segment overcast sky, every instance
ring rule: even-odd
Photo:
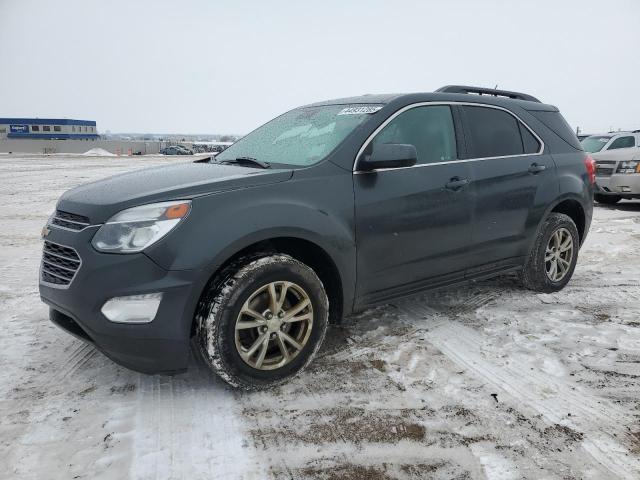
[[[314,101],[357,94],[430,91],[447,84],[468,84],[524,91],[559,107],[570,124],[587,132],[640,127],[640,0],[582,1],[412,1],[226,1],[0,0],[0,116],[64,117],[97,120],[99,131],[177,133],[244,133],[287,109]]]

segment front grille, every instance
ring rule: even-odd
[[[42,281],[52,284],[62,286],[69,286],[81,264],[81,260],[78,254],[73,248],[64,246],[47,241],[44,241],[43,254],[41,266],[41,277]]]
[[[72,230],[78,231],[82,230],[87,227],[91,225],[88,217],[58,210],[57,210],[51,222],[54,225],[64,228]]]
[[[616,161],[597,161],[596,164],[596,176],[602,176],[600,177],[610,176],[614,173]]]

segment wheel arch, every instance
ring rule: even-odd
[[[344,313],[350,309],[350,305],[353,300],[345,289],[346,276],[330,253],[317,242],[299,235],[287,235],[285,236],[271,236],[236,246],[232,251],[225,254],[223,259],[214,263],[218,266],[208,272],[209,277],[199,297],[200,300],[212,285],[220,281],[224,271],[235,263],[242,262],[268,254],[280,253],[289,255],[312,268],[324,285],[329,301],[329,318],[331,323],[338,323]],[[195,332],[195,318],[191,327],[192,336]]]
[[[537,225],[533,236],[527,251],[527,257],[531,252],[534,247],[536,239],[545,221],[551,213],[560,213],[568,215],[572,219],[576,225],[580,239],[581,246],[586,236],[588,226],[590,221],[587,217],[587,213],[578,196],[567,194],[558,198],[547,206]]]
[[[580,239],[580,244],[581,246],[585,237],[586,221],[586,214],[582,205],[576,198],[566,198],[565,199],[558,201],[545,216],[545,217],[550,213],[561,213],[570,217],[576,225]]]

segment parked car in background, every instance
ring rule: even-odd
[[[598,153],[594,153],[593,157],[596,163],[596,181],[597,189],[594,197],[597,202],[605,204],[614,204],[618,202],[622,199],[629,199],[640,198],[640,148],[632,148],[616,149]]]
[[[72,189],[61,197],[43,232],[44,246],[40,275],[40,296],[50,307],[50,319],[66,331],[92,343],[120,364],[147,373],[183,371],[187,366],[193,336],[207,365],[231,385],[252,390],[280,384],[300,372],[313,358],[324,339],[329,321],[338,322],[342,316],[424,290],[477,280],[512,271],[520,272],[523,285],[536,292],[559,292],[570,280],[592,219],[595,166],[557,109],[523,93],[450,85],[429,93],[360,96],[327,101],[293,109],[254,130],[215,157],[123,174]]]
[[[193,151],[183,146],[179,145],[173,145],[175,146],[164,147],[159,153],[163,155],[193,155]]]
[[[602,152],[611,150],[636,147],[640,147],[640,130],[636,130],[629,132],[619,132],[604,134],[592,135],[581,140],[581,144],[584,150],[590,153]]]

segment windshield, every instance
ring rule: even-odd
[[[381,109],[380,105],[328,105],[324,106],[299,108],[286,113],[274,119],[245,136],[216,157],[216,161],[228,161],[243,157],[250,157],[266,163],[286,164],[300,166],[309,166],[322,160],[358,126],[371,114]]]
[[[595,153],[601,151],[604,146],[611,138],[611,136],[591,136],[586,138],[580,142],[584,150],[589,153]]]

